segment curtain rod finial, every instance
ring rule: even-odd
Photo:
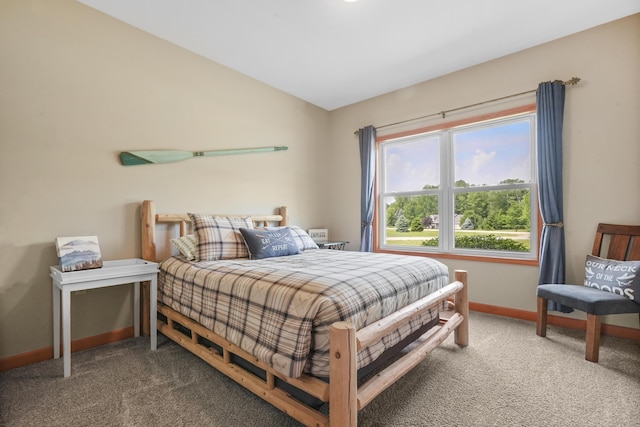
[[[565,82],[563,83],[566,85],[573,85],[578,84],[581,80],[581,78],[577,77],[572,77],[572,78]]]

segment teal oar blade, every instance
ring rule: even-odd
[[[121,152],[120,155],[120,160],[122,164],[126,166],[131,165],[136,165],[152,163],[147,160],[143,158],[137,156],[129,152]]]
[[[175,150],[157,150],[137,151],[121,152],[120,157],[121,163],[125,166],[160,163],[168,163],[186,160],[193,157],[203,157],[227,155],[241,154],[262,152],[283,151],[289,148],[285,146],[277,146],[273,147],[246,148],[242,149],[230,149],[203,151],[194,152]]]
[[[124,166],[158,163],[165,163],[181,161],[188,159],[194,156],[194,153],[186,151],[172,150],[152,150],[148,151],[142,151],[120,152],[120,159]]]

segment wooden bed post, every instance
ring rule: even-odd
[[[329,414],[330,426],[349,427],[356,427],[358,406],[357,400],[356,335],[355,327],[351,323],[345,322],[337,322],[330,327],[330,389]]]
[[[156,262],[156,245],[155,241],[156,223],[156,206],[154,201],[146,200],[142,202],[141,215],[142,252],[142,258],[146,260]],[[142,282],[141,314],[142,318],[142,335],[150,335],[150,327],[149,323],[150,315],[150,282]]]
[[[455,277],[455,281],[459,281],[463,284],[463,288],[455,294],[454,299],[456,312],[463,316],[463,322],[455,329],[454,336],[454,340],[457,345],[462,346],[467,346],[469,341],[469,322],[468,315],[469,317],[468,294],[467,271],[461,270],[454,270]]]
[[[287,206],[281,206],[279,209],[279,216],[280,214],[282,218],[279,225],[282,226],[284,226],[288,225],[288,219],[289,221],[288,214],[288,210]]]

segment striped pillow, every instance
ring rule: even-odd
[[[239,218],[235,217],[224,217],[201,214],[188,213],[192,222],[196,243],[195,261],[204,261],[226,259],[249,258],[249,253],[239,229],[242,228],[253,228],[253,223],[250,217]]]
[[[196,257],[196,239],[194,234],[190,234],[177,238],[171,239],[170,241],[173,246],[188,260],[194,260]]]

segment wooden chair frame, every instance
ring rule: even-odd
[[[591,254],[597,256],[615,260],[640,260],[640,226],[599,223],[597,227],[595,238]],[[585,359],[592,362],[598,362],[599,354],[602,316],[587,312]],[[541,337],[546,337],[546,333],[548,317],[548,299],[538,295],[537,302],[536,334]],[[607,236],[609,237],[608,248],[604,245]]]
[[[368,404],[378,395],[419,363],[454,331],[454,342],[462,347],[468,345],[468,316],[467,271],[457,270],[454,281],[436,292],[358,331],[348,322],[338,322],[330,327],[330,379],[329,384],[308,374],[296,379],[283,376],[241,349],[192,320],[160,303],[158,310],[167,320],[158,322],[158,330],[249,390],[304,424],[310,426],[357,427],[357,412]],[[363,384],[358,387],[356,359],[357,352],[434,306],[445,302],[453,299],[454,313],[447,319],[441,318],[439,323],[415,341],[411,350]],[[181,236],[186,233],[189,217],[184,214],[156,214],[155,202],[146,200],[142,205],[142,258],[158,262],[155,230],[157,224],[179,224]],[[305,404],[277,386],[277,380],[290,384],[316,398],[329,403],[329,416]],[[252,216],[253,220],[262,223],[276,220],[281,226],[287,223],[287,207],[281,207],[279,215]],[[240,357],[266,373],[264,379],[232,362],[232,357]],[[200,337],[218,345],[223,351],[216,351],[202,345]],[[148,311],[148,295],[144,300]]]

